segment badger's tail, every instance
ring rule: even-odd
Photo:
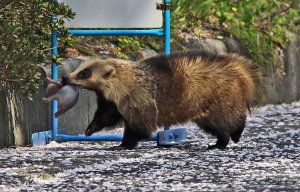
[[[249,113],[251,108],[258,105],[262,103],[263,99],[264,92],[263,79],[262,73],[258,65],[256,64],[252,61],[245,58],[240,58],[241,59],[240,61],[244,64],[243,66],[245,67],[242,73],[243,78],[240,80],[242,81],[241,86],[242,94],[244,98],[249,111]]]

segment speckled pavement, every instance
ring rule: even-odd
[[[0,149],[0,191],[139,191],[271,191],[300,191],[300,102],[287,105],[269,105],[256,109],[248,119],[244,133],[240,143],[236,144],[231,142],[226,150],[206,150],[207,145],[215,142],[215,138],[197,129],[194,124],[189,124],[188,133],[189,141],[178,147],[164,148],[157,148],[155,142],[143,142],[136,150],[122,151],[109,151],[108,147],[118,144],[109,142],[80,143],[76,142],[60,143],[53,142],[47,146],[39,147],[25,147],[13,149]]]

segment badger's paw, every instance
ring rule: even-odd
[[[91,125],[90,123],[85,131],[85,135],[87,136],[90,136],[96,132],[98,131],[97,126],[95,123],[91,123]]]
[[[213,149],[225,150],[226,148],[226,146],[220,146],[216,144],[214,145],[209,145],[207,148],[207,150],[215,150]]]

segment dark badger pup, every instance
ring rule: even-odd
[[[64,83],[56,80],[51,79],[47,76],[46,80],[48,84],[46,91],[47,98],[43,98],[44,101],[49,102],[56,100],[58,101],[58,110],[55,114],[55,117],[57,117],[64,113],[73,107],[77,102],[79,94],[79,88],[78,86],[70,85],[64,85]]]
[[[239,56],[227,55],[216,55],[205,52],[189,51],[191,52],[174,53],[168,56],[161,55],[135,62],[114,59],[102,60],[97,59],[86,61],[70,74],[66,80],[68,84],[75,84],[87,89],[94,90],[98,95],[98,107],[93,121],[86,130],[86,135],[90,135],[106,126],[112,126],[123,120],[125,124],[124,138],[119,148],[134,148],[140,140],[147,138],[159,127],[166,125],[172,125],[191,121],[217,137],[217,143],[209,148],[225,149],[231,137],[234,142],[239,141],[245,125],[247,110],[258,102],[260,95],[261,76],[256,65],[248,59]]]

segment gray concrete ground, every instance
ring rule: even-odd
[[[0,150],[0,191],[273,191],[300,191],[300,102],[287,105],[269,105],[255,110],[248,119],[246,128],[240,143],[236,144],[231,142],[226,150],[206,150],[207,144],[215,142],[215,138],[199,130],[193,124],[188,124],[188,133],[189,141],[179,147],[165,148],[158,148],[154,142],[144,142],[137,149],[128,151],[110,151],[106,148],[118,144],[109,142],[81,143],[77,142],[59,143],[52,143],[47,146],[39,147],[29,147],[4,149]]]

